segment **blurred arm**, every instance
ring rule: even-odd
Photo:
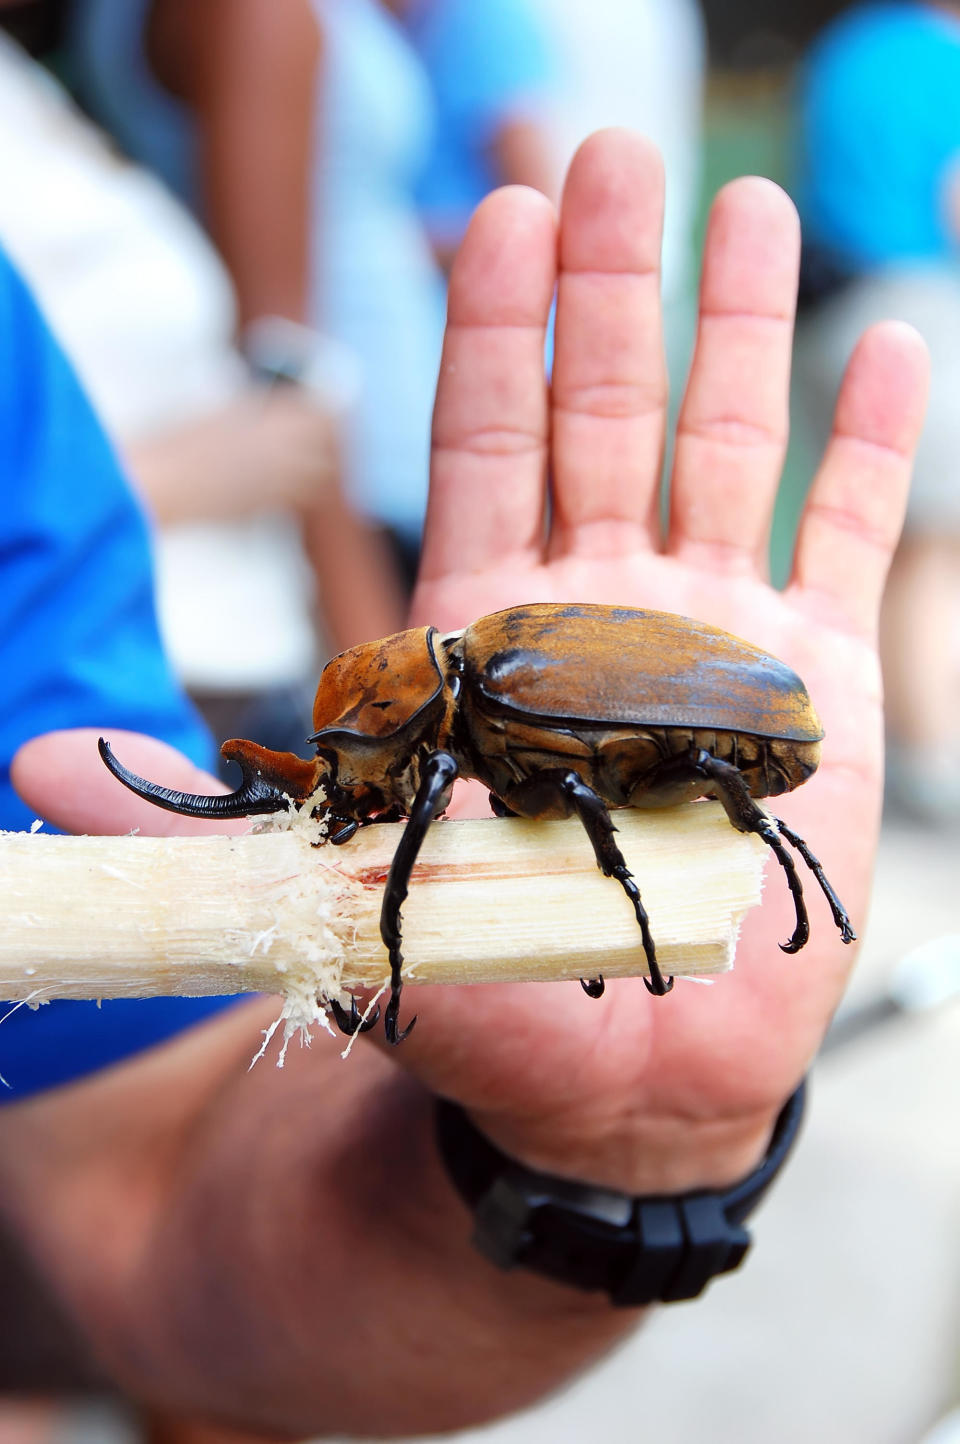
[[[192,107],[198,124],[205,221],[231,273],[237,293],[241,327],[260,315],[282,315],[298,320],[307,319],[309,292],[310,200],[316,75],[321,49],[320,34],[308,0],[206,0],[199,7],[188,0],[157,0],[151,17],[149,39],[150,58],[159,79]]]

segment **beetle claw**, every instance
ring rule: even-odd
[[[350,840],[356,834],[360,824],[355,818],[337,818],[333,819],[339,824],[333,832],[328,832],[327,842],[337,847]]]
[[[591,979],[580,978],[580,983],[581,987],[588,997],[595,999],[600,998],[603,994],[605,990],[605,984],[602,976],[598,976],[597,978]]]
[[[352,997],[349,1013],[337,1000],[330,999],[330,1007],[339,1030],[346,1035],[352,1036],[370,1031],[378,1022],[380,1015],[380,1008],[378,1003],[369,1018],[364,1019],[358,1008],[356,998]]]
[[[809,926],[798,927],[794,933],[786,943],[782,943],[778,945],[781,951],[789,955],[799,952],[806,944],[809,938]]]
[[[826,876],[819,860],[801,837],[778,818],[774,820],[780,833],[798,852],[814,876],[828,902],[834,921],[840,932],[842,942],[846,944],[856,941],[856,934],[846,912]],[[787,946],[784,951],[795,951],[798,949]]]
[[[671,976],[665,978],[657,966],[651,969],[651,976],[642,978],[648,991],[655,996],[663,996],[672,991],[675,979]]]
[[[417,1021],[416,1014],[402,1030],[398,1029],[399,996],[392,995],[385,1012],[384,1023],[386,1041],[392,1046],[396,1046],[403,1042],[411,1033]]]

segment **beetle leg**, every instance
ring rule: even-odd
[[[856,935],[847,913],[826,877],[822,866],[803,839],[779,819],[775,819],[779,831],[799,853],[815,877],[829,904],[834,921],[841,933],[841,940],[845,943],[850,943],[856,940]]]
[[[430,754],[422,767],[420,785],[392,862],[384,893],[380,922],[381,937],[388,950],[391,970],[391,991],[384,1018],[386,1039],[391,1044],[399,1044],[411,1031],[416,1021],[415,1016],[403,1031],[398,1031],[397,1023],[402,985],[401,921],[400,910],[407,896],[412,870],[429,825],[445,804],[449,790],[458,773],[456,761],[447,753],[438,751]]]
[[[614,839],[615,828],[605,803],[574,771],[561,774],[558,784],[561,792],[580,819],[593,846],[597,863],[604,875],[614,877],[621,885],[633,904],[639,926],[649,974],[644,980],[649,991],[660,997],[670,991],[673,985],[673,978],[664,978],[656,958],[655,946],[639,890]],[[589,996],[600,996],[599,992],[590,991],[592,985],[582,984]],[[602,989],[602,978],[597,980]]]
[[[801,882],[794,863],[780,839],[777,822],[761,809],[750,795],[747,785],[739,769],[703,750],[697,750],[693,758],[694,768],[713,783],[714,790],[731,823],[738,831],[756,833],[771,848],[784,870],[794,902],[796,918],[795,929],[789,940],[779,946],[784,952],[795,953],[803,947],[809,938],[809,923]]]
[[[325,842],[337,846],[344,844],[354,836],[361,824],[356,818],[345,818],[338,815],[332,815],[328,820],[328,827],[331,822],[337,824],[332,831],[328,831],[327,837],[314,845],[319,846]]]
[[[364,827],[375,824],[386,823],[392,823],[402,820],[406,814],[400,804],[394,804],[384,811],[363,817],[360,822],[360,826]]]
[[[378,1003],[369,1018],[364,1020],[358,1008],[356,998],[351,996],[351,1004],[349,1012],[335,999],[330,999],[330,1007],[339,1030],[348,1036],[352,1036],[359,1032],[368,1032],[376,1025],[380,1016],[380,1008]]]
[[[604,977],[600,975],[592,979],[580,978],[581,987],[588,997],[596,999],[604,995],[605,987]]]

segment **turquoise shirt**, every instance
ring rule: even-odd
[[[71,369],[47,329],[22,281],[0,252],[0,677],[0,829],[27,830],[35,817],[12,790],[9,765],[18,747],[30,738],[56,729],[88,726],[141,731],[166,740],[203,766],[211,763],[210,739],[172,677],[161,646],[155,615],[147,528],[111,449]],[[84,1075],[164,1039],[233,1000],[216,998],[47,1003],[38,1009],[0,1007],[0,1104]]]
[[[951,169],[960,163],[960,17],[921,3],[872,3],[854,7],[825,29],[813,46],[798,78],[797,106],[799,151],[796,196],[807,242],[832,257],[840,268],[854,274],[890,263],[940,261],[957,255],[958,243],[949,226],[944,201],[944,186]]]
[[[427,163],[417,187],[418,200],[432,230],[446,240],[458,241],[475,207],[501,180],[492,166],[489,148],[501,123],[538,115],[556,99],[557,63],[537,12],[523,0],[414,0],[404,22],[430,79],[438,115]]]

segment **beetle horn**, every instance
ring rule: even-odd
[[[221,754],[241,765],[242,785],[232,793],[209,795],[187,793],[158,785],[136,775],[118,761],[106,739],[99,738],[98,748],[105,765],[120,782],[140,797],[166,810],[193,817],[219,820],[234,819],[281,810],[308,797],[315,786],[316,766],[290,754],[271,752],[254,744],[235,740],[224,744]]]

